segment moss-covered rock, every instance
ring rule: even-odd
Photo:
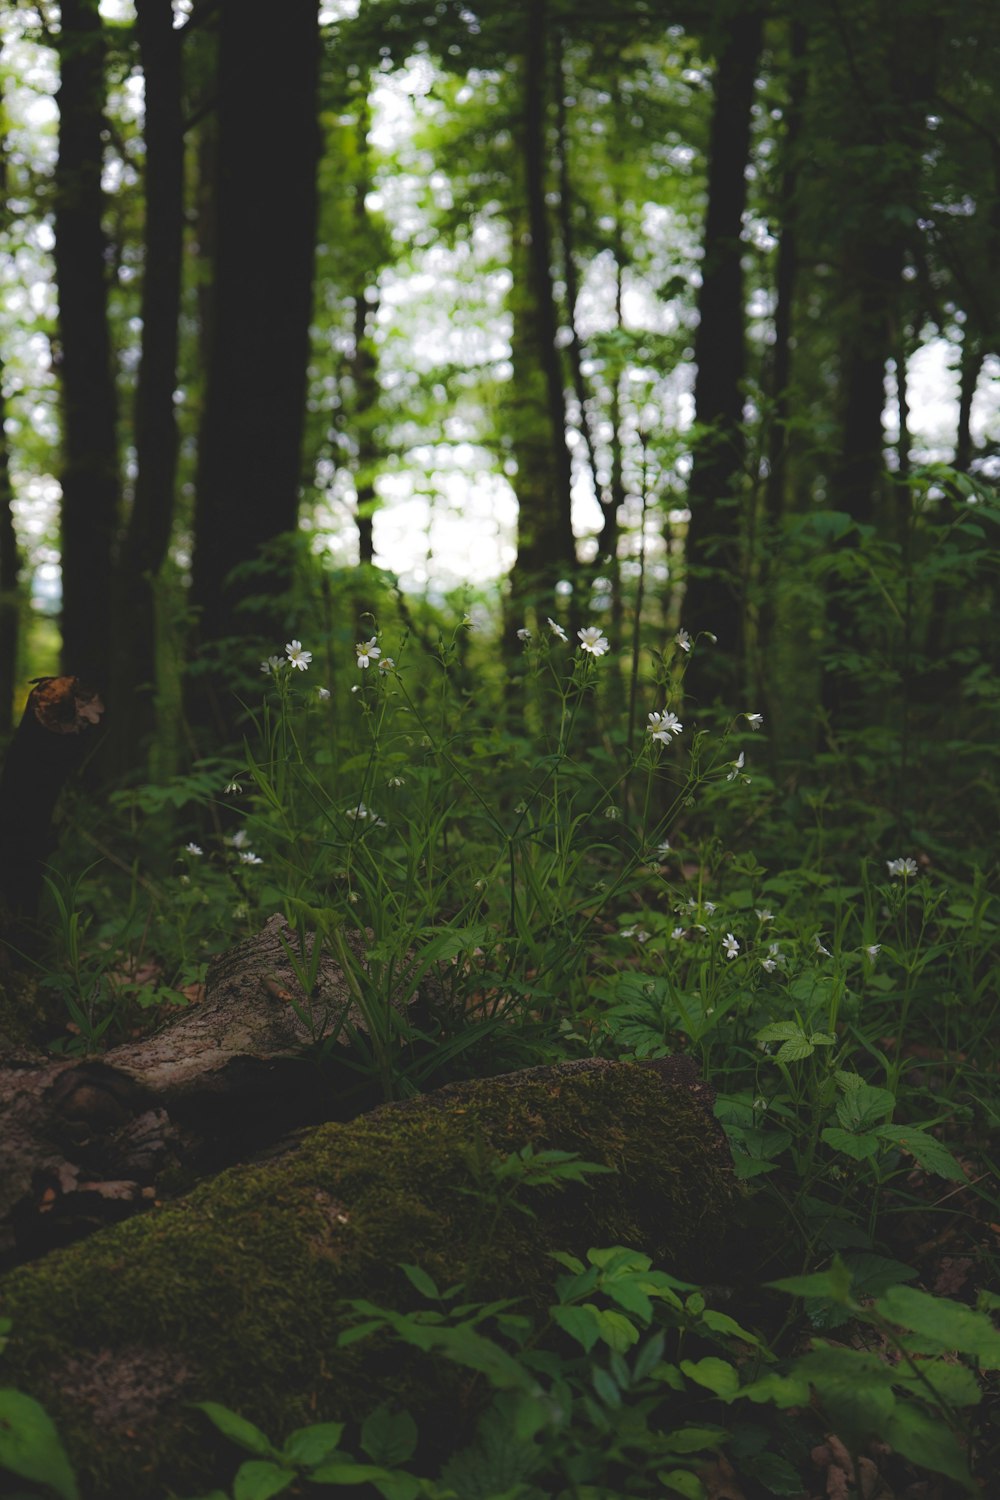
[[[41,1399],[59,1424],[88,1500],[162,1500],[169,1484],[188,1494],[216,1479],[214,1438],[189,1402],[210,1397],[243,1412],[277,1439],[305,1421],[361,1418],[389,1394],[428,1414],[459,1374],[429,1374],[416,1353],[365,1342],[337,1351],[343,1298],[361,1295],[397,1307],[413,1306],[417,1296],[397,1267],[402,1260],[422,1265],[441,1286],[464,1280],[471,1295],[512,1296],[545,1305],[554,1273],[548,1251],[620,1243],[643,1249],[675,1273],[703,1280],[720,1269],[735,1192],[729,1158],[701,1085],[665,1064],[576,1063],[454,1086],[354,1121],[317,1127],[281,1157],[228,1171],[182,1200],[9,1274],[0,1285],[0,1311],[14,1321],[3,1379]],[[616,1169],[590,1185],[532,1192],[533,1216],[483,1200],[481,1163],[527,1144],[569,1150]]]

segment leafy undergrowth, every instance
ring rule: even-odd
[[[566,1261],[544,1326],[513,1306],[476,1308],[410,1269],[430,1303],[423,1316],[362,1308],[371,1335],[421,1341],[494,1392],[476,1438],[423,1468],[422,1438],[404,1412],[382,1410],[357,1433],[339,1427],[264,1436],[211,1405],[205,1414],[251,1455],[235,1480],[236,1500],[347,1487],[359,1494],[522,1499],[658,1494],[752,1500],[763,1496],[932,1497],[987,1493],[1000,1460],[995,1404],[998,1225],[996,981],[1000,910],[989,879],[941,829],[911,818],[906,848],[875,800],[833,808],[827,791],[780,784],[753,704],[726,719],[688,714],[683,680],[692,652],[714,649],[679,632],[624,694],[613,683],[605,636],[591,627],[574,647],[557,621],[526,626],[515,713],[508,689],[477,685],[467,623],[444,635],[429,658],[403,632],[359,642],[351,678],[294,642],[263,662],[263,700],[245,715],[243,747],[167,783],[121,790],[80,831],[51,877],[52,947],[38,977],[70,1021],[52,1045],[83,1052],[160,1023],[176,1006],[199,1003],[207,958],[280,909],[300,936],[313,931],[348,970],[365,1022],[350,1038],[358,1067],[388,1099],[529,1062],[690,1054],[711,1084],[747,1197],[748,1281],[724,1288],[685,1287],[632,1251],[594,1249],[588,1264]],[[434,972],[442,1003],[420,1032],[400,1020],[391,997]],[[0,1461],[45,1493],[72,1494],[71,1480],[32,1468],[0,1428]],[[342,933],[364,931],[368,960],[360,967]],[[315,975],[303,959],[299,976],[307,1018]],[[870,746],[843,777],[863,784]]]

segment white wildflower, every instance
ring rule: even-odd
[[[370,640],[356,644],[357,663],[360,668],[367,669],[372,660],[376,660],[383,653],[377,643],[377,637],[373,636]]]
[[[312,659],[312,653],[303,649],[300,641],[294,640],[286,644],[285,649],[288,660],[294,668],[303,671],[307,670]]]
[[[778,965],[776,960],[771,958],[767,958],[762,961],[761,966],[765,972],[770,973],[774,972]]]
[[[723,947],[727,960],[733,960],[739,953],[740,949],[740,945],[738,941],[732,933],[727,933],[723,941]]]
[[[558,639],[564,642],[568,640],[567,634],[563,627],[556,622],[551,617],[547,617],[547,623],[552,634]]]
[[[730,782],[734,781],[742,770],[745,763],[745,754],[742,750],[735,761],[731,763],[732,768],[725,779]]]
[[[759,713],[746,713],[743,715],[754,731],[761,727],[763,723],[763,715]]]
[[[317,690],[318,699],[323,702],[328,701],[331,697],[331,693],[329,689],[321,685]]]
[[[755,909],[755,914],[761,923],[768,923],[774,921],[773,913],[767,908]]]
[[[813,946],[816,953],[823,956],[831,956],[830,951],[822,943],[818,934],[813,937]]]
[[[239,858],[241,862],[247,865],[257,866],[263,863],[263,859],[250,850],[241,850],[239,853]]]
[[[890,860],[886,862],[889,875],[894,878],[900,876],[905,878],[916,876],[918,872],[916,863],[913,858],[907,857]]]
[[[705,913],[711,915],[716,911],[716,903],[709,901],[705,901],[703,904],[703,909]]]
[[[674,640],[678,647],[685,652],[690,652],[692,645],[689,634],[685,629],[679,629],[675,636]]]
[[[591,626],[580,629],[577,633],[583,651],[598,658],[610,650],[610,645],[600,628]]]
[[[882,945],[877,943],[867,946],[864,950],[870,961],[874,963],[881,949]]]
[[[653,740],[666,744],[671,743],[671,736],[679,736],[683,731],[683,725],[675,714],[669,711],[661,712],[652,712],[648,714],[647,733],[651,734]]]
[[[685,937],[686,929],[682,926],[676,926],[671,932],[671,938],[674,940],[680,940]]]
[[[184,847],[186,853],[194,857],[201,857],[203,854],[203,850],[196,842],[188,842]]]
[[[241,794],[243,789],[241,783],[235,779],[231,779],[224,788],[224,795],[236,795]]]
[[[522,628],[517,630],[516,635],[519,640],[524,643],[530,642],[533,633],[527,628]]]
[[[276,655],[272,655],[260,662],[260,671],[264,674],[277,674],[280,669],[284,666],[284,662],[282,658]]]
[[[385,674],[395,671],[396,665],[394,659],[390,657],[384,657],[378,663],[379,672]]]

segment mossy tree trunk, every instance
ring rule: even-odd
[[[434,1365],[411,1349],[366,1341],[338,1350],[344,1298],[363,1297],[401,1308],[419,1303],[399,1264],[418,1263],[443,1287],[464,1282],[470,1297],[515,1297],[525,1309],[547,1306],[552,1297],[552,1251],[618,1243],[642,1249],[675,1274],[706,1279],[721,1270],[735,1191],[728,1152],[710,1109],[710,1092],[682,1059],[644,1065],[587,1060],[457,1085],[403,1104],[388,1105],[353,1123],[320,1126],[284,1155],[227,1172],[186,1198],[8,1275],[0,1285],[0,1302],[14,1329],[5,1356],[5,1380],[44,1402],[62,1431],[87,1500],[161,1500],[168,1484],[184,1495],[216,1482],[213,1438],[190,1402],[204,1398],[225,1402],[280,1439],[305,1421],[361,1419],[386,1398],[411,1408],[425,1431],[441,1423],[452,1433],[473,1417],[485,1394],[482,1381]],[[533,1190],[528,1215],[490,1190],[489,1163],[529,1145],[566,1150],[614,1169],[588,1186]]]

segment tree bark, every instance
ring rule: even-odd
[[[692,637],[709,630],[719,639],[711,653],[695,650],[685,681],[695,697],[720,696],[732,702],[740,683],[744,601],[740,587],[743,576],[741,536],[745,448],[742,425],[745,365],[745,318],[741,231],[746,198],[746,168],[749,156],[752,100],[762,37],[762,14],[752,7],[735,16],[719,52],[713,87],[714,103],[709,147],[708,200],[703,242],[702,279],[698,300],[699,322],[695,340],[695,407],[700,436],[695,446],[689,492],[690,519],[686,547],[686,588],[682,612],[684,625]]]
[[[316,81],[319,49],[317,0],[289,0],[276,27],[270,0],[221,0],[213,283],[206,392],[199,437],[192,598],[200,616],[201,642],[217,642],[242,634],[281,635],[286,611],[276,597],[289,587],[289,563],[260,556],[269,543],[296,530],[312,297],[319,135],[316,117]],[[250,596],[271,600],[253,613],[239,607]],[[231,575],[238,566],[261,564],[253,577]]]
[[[6,400],[3,390],[4,365],[0,359],[0,735],[7,735],[13,726],[14,694],[16,688],[20,626],[20,556],[13,514],[13,488],[10,467],[10,450],[6,432]]]
[[[154,732],[157,665],[156,583],[168,551],[173,519],[178,446],[178,433],[174,402],[177,370],[184,194],[184,146],[182,130],[180,33],[174,28],[172,0],[137,0],[137,28],[145,86],[145,192],[144,271],[141,308],[142,346],[135,405],[136,481],[131,511],[123,543],[118,574],[118,638],[115,737],[119,766],[139,765],[144,747]]]
[[[63,430],[61,534],[63,662],[98,687],[106,683],[112,643],[111,603],[114,549],[119,503],[119,484],[116,427],[117,405],[108,319],[107,248],[102,225],[104,195],[101,183],[105,121],[104,38],[97,0],[64,0],[58,37],[60,83],[56,97],[59,110],[58,155],[54,178],[54,254],[58,299],[58,343],[53,357],[60,376]]]
[[[362,1297],[403,1309],[424,1305],[398,1267],[415,1261],[443,1288],[463,1282],[467,1299],[516,1297],[521,1311],[543,1311],[552,1299],[552,1251],[622,1244],[643,1250],[676,1275],[704,1279],[723,1274],[735,1255],[731,1225],[737,1199],[725,1138],[711,1113],[711,1093],[684,1058],[643,1064],[587,1060],[456,1085],[342,1125],[321,1126],[282,1154],[230,1171],[183,1200],[7,1275],[1,1288],[12,1331],[5,1354],[5,1380],[41,1400],[57,1422],[88,1500],[202,1493],[216,1481],[217,1444],[192,1400],[219,1400],[256,1422],[277,1442],[306,1421],[363,1419],[384,1399],[414,1411],[424,1443],[453,1446],[488,1398],[488,1384],[449,1364],[376,1339],[338,1350],[345,1298]],[[525,1147],[566,1150],[614,1169],[589,1183],[524,1193],[497,1196],[489,1166]]]

